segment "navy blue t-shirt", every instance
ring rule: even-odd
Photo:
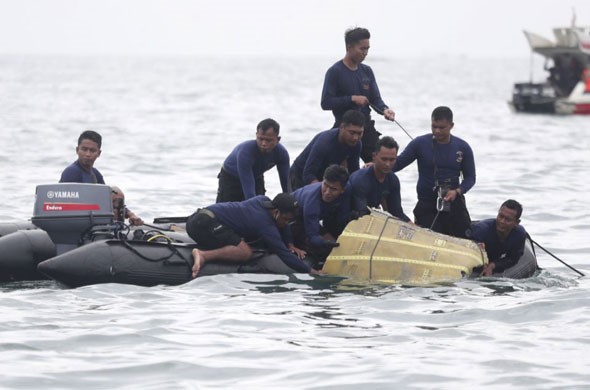
[[[516,264],[524,252],[524,247],[527,234],[525,230],[521,225],[517,225],[508,235],[502,243],[499,239],[496,230],[496,219],[487,219],[476,223],[472,227],[467,233],[467,237],[475,241],[484,243],[489,262],[495,262],[494,272],[501,272],[510,267]]]
[[[304,226],[305,233],[311,246],[322,247],[327,243],[320,235],[320,222],[332,215],[338,215],[338,223],[343,229],[348,221],[350,214],[350,187],[347,186],[344,193],[337,199],[329,203],[323,202],[321,194],[321,185],[323,184],[318,182],[304,186],[293,192],[293,196],[297,199]]]
[[[256,194],[255,189],[255,178],[259,177],[276,165],[278,172],[283,193],[288,191],[288,180],[290,159],[287,150],[283,145],[279,144],[269,153],[262,153],[258,147],[255,139],[238,144],[225,160],[222,167],[231,175],[239,179],[241,184],[245,199],[253,198]]]
[[[339,125],[342,119],[343,114],[348,110],[352,109],[361,111],[369,119],[371,110],[369,106],[358,106],[352,100],[352,95],[362,95],[368,98],[370,103],[382,111],[389,107],[382,100],[373,71],[369,66],[361,63],[356,70],[351,70],[340,60],[331,66],[327,71],[325,76],[321,99],[321,106],[323,110],[331,110],[335,118],[335,124]]]
[[[241,202],[235,202],[217,203],[209,206],[206,208],[213,212],[218,220],[242,237],[247,242],[262,239],[271,252],[277,254],[286,265],[295,270],[301,272],[309,272],[311,267],[302,261],[288,249],[282,238],[280,231],[268,210],[264,205],[264,202],[270,202],[270,198],[263,195],[259,195]]]
[[[427,134],[418,137],[411,141],[398,157],[394,168],[395,172],[401,170],[417,159],[419,177],[416,188],[419,199],[428,200],[435,200],[438,194],[434,191],[435,179],[442,183],[447,181],[451,189],[460,187],[463,194],[467,193],[475,184],[476,176],[474,157],[471,147],[463,140],[452,135],[448,144],[440,144],[433,140],[432,134]],[[460,180],[461,174],[464,178]]]
[[[291,167],[291,173],[296,175],[301,178],[305,184],[309,184],[314,180],[322,181],[325,169],[330,165],[335,164],[340,165],[345,161],[349,174],[360,168],[359,160],[362,147],[361,140],[354,146],[349,146],[338,141],[339,129],[334,127],[333,129],[323,131],[317,134],[296,159]]]
[[[90,172],[84,169],[77,159],[75,162],[71,164],[62,172],[61,177],[59,181],[61,183],[77,183],[100,184],[106,184],[102,175],[94,166]]]
[[[395,173],[389,172],[385,177],[384,182],[379,182],[376,177],[374,171],[374,167],[363,168],[355,172],[351,175],[349,180],[352,191],[352,209],[359,212],[363,215],[368,213],[367,207],[378,208],[384,199],[386,204],[386,210],[392,215],[406,222],[411,220],[404,212],[401,204],[400,183]]]

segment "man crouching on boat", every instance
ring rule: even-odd
[[[524,228],[519,224],[522,213],[522,205],[515,200],[509,199],[502,204],[496,218],[488,219],[477,222],[467,232],[467,237],[482,244],[486,251],[488,257],[489,263],[484,266],[480,276],[490,276],[495,273],[500,273],[516,264],[524,252],[525,241],[527,234]]]
[[[247,262],[252,256],[252,249],[248,242],[261,241],[266,245],[270,252],[277,254],[286,265],[296,271],[316,274],[321,273],[315,270],[293,253],[297,249],[292,244],[286,245],[282,238],[283,231],[295,218],[298,212],[298,202],[292,195],[285,193],[280,193],[272,201],[264,195],[260,195],[241,202],[217,203],[197,211],[187,219],[186,228],[188,235],[197,243],[198,249],[194,249],[192,253],[194,260],[192,271],[193,278],[197,276],[202,266],[207,262],[213,260],[239,262]]]

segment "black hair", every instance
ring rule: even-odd
[[[362,40],[366,39],[370,39],[370,32],[366,28],[356,27],[355,28],[351,28],[345,31],[345,44],[347,48],[357,43]]]
[[[337,182],[341,183],[343,189],[346,186],[349,176],[347,169],[342,166],[336,164],[332,164],[325,169],[324,174],[324,180],[331,182]]]
[[[351,109],[345,112],[342,118],[341,124],[344,126],[347,125],[352,125],[362,127],[364,127],[365,122],[365,118],[363,114],[359,111]]]
[[[509,199],[502,203],[501,207],[505,207],[516,211],[516,218],[519,220],[522,214],[523,208],[521,204],[517,201],[512,199]]]
[[[432,113],[431,119],[436,121],[441,120],[447,120],[451,123],[453,123],[453,113],[449,107],[443,106],[439,106],[434,109]]]
[[[97,144],[99,149],[101,148],[102,144],[102,138],[100,134],[92,130],[87,130],[83,132],[82,132],[78,139],[78,146],[80,145],[83,140],[87,139],[92,141],[96,143]]]
[[[385,136],[381,138],[376,142],[374,151],[377,152],[379,151],[381,147],[384,147],[388,149],[395,149],[399,150],[399,146],[398,144],[392,137],[388,136]]]
[[[257,126],[257,132],[260,131],[264,132],[272,128],[273,132],[277,135],[279,135],[280,127],[279,123],[273,119],[269,118],[262,120]]]

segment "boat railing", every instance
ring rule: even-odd
[[[554,28],[553,30],[556,40],[556,46],[569,47],[578,47],[580,43],[580,35],[590,40],[590,27],[562,27],[560,28]]]

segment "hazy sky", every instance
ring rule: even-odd
[[[521,30],[526,29],[551,37],[552,27],[571,25],[572,7],[576,9],[577,25],[590,25],[590,0],[582,0],[308,0],[8,0],[0,0],[0,53],[127,54],[249,55],[319,55],[342,56],[344,52],[343,35],[345,29],[356,25],[366,27],[372,32],[371,55],[394,57],[438,53],[505,56],[528,56],[528,46]]]

